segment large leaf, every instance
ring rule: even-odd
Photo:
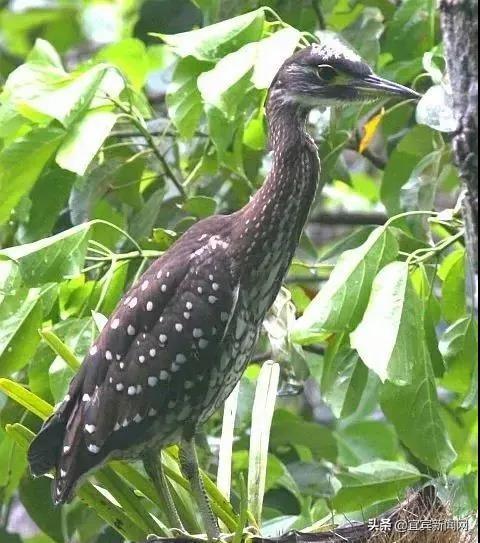
[[[302,317],[297,320],[294,331],[295,340],[306,343],[316,341],[317,337],[326,331],[339,331],[353,329],[360,320],[367,303],[370,290],[373,280],[379,269],[396,257],[398,250],[398,246],[395,238],[389,228],[379,227],[374,230],[363,244],[356,249],[344,252],[326,284],[312,301]]]
[[[337,418],[346,417],[355,412],[361,400],[368,377],[368,369],[362,362],[357,353],[348,346],[345,340],[345,334],[339,334],[334,340],[330,342],[325,354],[321,383],[321,387],[322,397]]]
[[[452,97],[448,92],[444,85],[434,85],[425,93],[417,104],[416,115],[416,120],[419,124],[423,124],[441,132],[452,132],[456,130],[458,123],[454,115]]]
[[[373,420],[360,420],[362,421],[352,423],[338,429],[335,434],[338,443],[339,451],[339,463],[349,466],[354,466],[374,460],[387,460],[392,461],[397,459],[399,455],[399,443],[393,427],[386,422]]]
[[[76,122],[71,125],[68,134],[58,150],[56,157],[57,164],[64,169],[75,173],[82,176],[91,162],[110,133],[118,118],[117,114],[105,108],[97,108],[89,111]]]
[[[67,74],[59,64],[50,59],[53,54],[50,50],[50,57],[43,53],[52,46],[41,40],[37,40],[35,47],[28,61],[11,73],[5,85],[4,95],[15,104],[20,113],[35,121],[51,118],[56,119],[61,122],[64,126],[68,126],[77,121],[88,109],[106,106],[113,106],[108,97],[117,98],[124,87],[124,80],[114,67],[104,64],[99,64],[77,73]]]
[[[373,282],[369,303],[362,320],[350,336],[352,348],[356,349],[364,363],[379,376],[383,382],[387,379],[398,384],[412,383],[415,364],[426,364],[422,359],[425,354],[424,344],[425,336],[420,301],[414,289],[409,276],[409,267],[407,263],[393,262],[380,271]]]
[[[429,127],[417,125],[407,132],[390,155],[387,165],[384,171],[381,189],[381,198],[390,214],[396,214],[401,211],[400,200],[400,193],[402,186],[406,183],[417,166],[419,161],[434,150],[432,136],[433,132]]]
[[[438,272],[439,277],[443,280],[441,304],[442,312],[447,322],[451,323],[459,319],[465,315],[467,311],[466,305],[465,260],[465,250],[461,249],[450,253],[446,259],[442,262]]]
[[[192,137],[198,125],[202,112],[202,104],[200,92],[197,86],[197,77],[203,72],[211,68],[212,63],[201,62],[190,56],[179,61],[174,71],[172,78],[167,90],[166,102],[169,115],[182,137],[187,138]]]
[[[362,509],[373,503],[390,498],[397,498],[400,491],[410,486],[420,478],[420,473],[414,466],[405,463],[384,461],[377,461],[350,468],[344,473],[336,474],[342,486],[332,501],[336,510],[340,512],[347,512]]]
[[[50,127],[40,127],[32,130],[24,136],[17,139],[8,146],[0,151],[0,224],[8,220],[10,214],[22,197],[28,193],[41,173],[47,162],[55,152],[65,134],[62,129]]]
[[[41,325],[43,312],[39,289],[23,289],[10,296],[6,296],[0,304],[0,321],[2,325],[0,329],[0,376],[8,376],[22,368],[33,355],[40,339],[38,331]]]
[[[337,456],[337,448],[335,440],[331,430],[323,425],[302,420],[299,416],[285,410],[276,409],[273,420],[270,441],[273,449],[286,445],[307,447],[315,460],[326,460],[334,462]]]
[[[50,282],[56,282],[66,277],[76,275],[81,271],[84,261],[87,247],[90,223],[84,223],[53,236],[25,245],[10,248],[0,251],[0,257],[6,257],[17,262],[24,284],[28,286],[35,286]]]
[[[155,34],[172,47],[179,56],[184,57],[193,56],[199,60],[210,61],[216,61],[247,43],[253,41],[257,41],[260,37],[263,29],[264,17],[264,12],[262,8],[200,29],[173,35]]]
[[[478,364],[478,336],[477,323],[470,315],[469,317],[464,317],[456,321],[444,331],[440,339],[439,347],[447,366],[447,370],[442,379],[442,385],[451,390],[464,395],[468,393],[472,385],[476,386],[475,379],[475,369]]]
[[[416,364],[412,384],[401,386],[386,382],[381,388],[380,403],[385,414],[394,425],[401,441],[408,447],[410,451],[426,465],[437,471],[445,472],[455,459],[456,455],[451,443],[440,415],[440,405],[438,400],[434,377],[426,345],[424,353]]]

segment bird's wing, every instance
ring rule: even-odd
[[[113,451],[126,450],[150,437],[155,423],[166,437],[187,422],[201,396],[201,387],[217,357],[225,330],[235,306],[235,279],[228,255],[228,243],[217,236],[203,234],[193,241],[191,236],[155,262],[121,301],[88,353],[79,372],[72,381],[67,397],[32,445],[29,456],[33,473],[38,474],[55,466],[57,472],[54,487],[54,500],[59,503],[68,499],[78,478],[107,457]]]

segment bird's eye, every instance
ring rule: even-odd
[[[332,67],[328,65],[322,65],[317,67],[317,73],[320,79],[325,82],[329,82],[333,81],[338,74],[338,72]]]

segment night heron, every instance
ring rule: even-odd
[[[212,216],[195,224],[164,254],[157,259],[123,298],[87,354],[80,370],[71,383],[66,397],[32,442],[28,456],[32,473],[37,476],[54,469],[53,500],[58,504],[70,500],[76,484],[83,476],[109,459],[141,457],[149,474],[165,498],[171,524],[181,527],[157,456],[160,448],[181,441],[180,463],[197,503],[209,539],[219,537],[218,524],[210,508],[199,473],[194,441],[196,431],[224,401],[232,391],[249,361],[265,315],[277,295],[296,248],[316,191],[319,175],[319,161],[315,144],[306,130],[307,115],[313,107],[359,103],[390,96],[418,99],[418,94],[405,87],[378,77],[362,59],[340,43],[312,45],[297,52],[283,64],[271,85],[266,109],[273,160],[271,170],[264,184],[247,205],[231,215]]]

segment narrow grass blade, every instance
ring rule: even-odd
[[[0,378],[0,390],[12,399],[39,417],[44,420],[52,414],[53,410],[53,406],[25,388],[20,384],[5,378]]]
[[[39,331],[39,332],[42,337],[52,350],[66,362],[70,368],[76,371],[81,366],[80,362],[71,349],[50,329],[44,329]]]
[[[240,385],[239,381],[226,401],[224,407],[222,430],[219,452],[219,458],[217,474],[217,487],[227,500],[230,500],[232,461],[232,455],[234,435],[234,430],[238,399]]]
[[[117,531],[117,532],[128,540],[138,541],[146,538],[145,531],[138,527],[119,507],[114,504],[105,496],[94,487],[91,483],[87,482],[82,485],[76,493],[78,497],[95,511],[100,517]],[[25,452],[34,436],[32,431],[19,423],[6,425],[5,430]]]
[[[263,364],[258,378],[253,406],[249,456],[248,487],[248,508],[252,513],[259,526],[261,525],[261,518],[265,488],[269,440],[271,424],[276,400],[276,396],[279,379],[279,365],[272,361],[268,361]]]

